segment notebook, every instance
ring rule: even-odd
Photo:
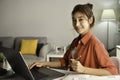
[[[52,79],[60,77],[65,75],[65,74],[51,69],[46,67],[36,68],[32,68],[34,69],[29,70],[28,66],[27,66],[25,61],[22,55],[18,52],[12,49],[3,47],[0,47],[0,52],[3,52],[12,69],[14,72],[14,74],[12,75],[13,76],[8,78],[14,78],[11,80],[52,80]],[[16,76],[20,75],[19,76],[19,77]]]

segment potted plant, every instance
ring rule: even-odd
[[[4,60],[5,62],[5,57],[3,53],[1,51],[0,53],[0,76],[2,76],[6,74],[7,72],[7,70],[3,68]]]
[[[3,53],[0,52],[0,67],[3,67],[4,59],[5,61],[5,55],[4,57]]]

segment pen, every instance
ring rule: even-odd
[[[79,60],[81,58],[81,54],[80,56],[79,56],[74,60]]]

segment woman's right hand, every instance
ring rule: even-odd
[[[44,63],[45,62],[35,62],[33,63],[29,65],[28,64],[29,69],[32,69],[34,67],[40,67],[45,66]]]

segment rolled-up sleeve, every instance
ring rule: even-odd
[[[112,61],[108,54],[109,53],[105,50],[104,45],[100,44],[96,44],[94,50],[95,48],[95,52],[97,56],[99,66],[101,67],[99,68],[105,69],[110,72],[114,75],[117,75],[118,73],[118,71],[115,65]]]
[[[61,60],[60,58],[61,66],[61,67],[65,67],[66,65],[65,66],[65,61],[63,57]]]
[[[70,50],[71,49],[67,50],[63,57],[63,58],[60,59],[61,65],[61,67],[67,67],[69,63],[69,54]]]

